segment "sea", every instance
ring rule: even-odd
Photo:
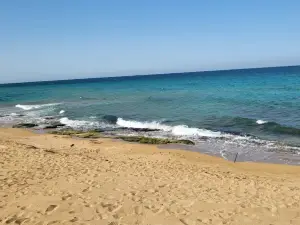
[[[9,126],[19,123],[34,123],[38,126],[34,129],[42,129],[50,123],[60,123],[70,128],[84,130],[99,130],[105,135],[131,135],[193,140],[196,145],[191,147],[185,146],[170,146],[174,148],[183,148],[222,157],[228,160],[232,160],[237,157],[237,161],[252,161],[294,164],[300,164],[300,66],[281,67],[180,73],[85,79],[7,84],[0,84],[0,126]]]

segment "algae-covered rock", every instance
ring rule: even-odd
[[[62,130],[57,130],[50,132],[51,134],[60,135],[66,135],[73,136],[81,138],[97,138],[101,136],[99,132],[97,131],[91,130],[93,131],[84,131],[69,129],[66,129]]]
[[[21,123],[13,125],[13,128],[32,128],[38,126],[37,124],[31,123]]]
[[[193,141],[185,139],[181,139],[183,140],[178,140],[174,143],[177,143],[189,145],[195,145],[195,143]]]
[[[97,138],[101,137],[100,133],[95,131],[90,131],[86,132],[77,134],[75,134],[76,137],[83,138]]]
[[[48,124],[44,126],[44,129],[53,129],[65,126],[66,125],[59,122],[53,122],[55,123]]]
[[[160,138],[155,138],[139,136],[121,136],[119,138],[125,141],[132,142],[136,142],[146,144],[179,144],[194,145],[194,142],[193,142],[189,140],[176,140]]]
[[[71,129],[65,129],[63,130],[57,130],[49,132],[52,134],[61,135],[72,135],[80,133],[80,131],[78,131]]]

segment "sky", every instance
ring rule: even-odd
[[[125,0],[94,1],[90,0],[10,0],[0,2],[0,83],[97,77],[193,71],[289,65],[300,65],[300,0],[253,0],[249,1],[233,0],[228,1],[206,0]]]

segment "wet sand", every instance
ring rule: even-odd
[[[244,162],[257,162],[261,163],[282,164],[295,165],[300,166],[300,154],[299,150],[293,152],[282,149],[270,149],[264,145],[256,146],[245,146],[227,145],[224,151],[223,143],[211,142],[206,142],[198,143],[194,146],[191,146],[179,144],[173,144],[157,146],[161,149],[174,149],[191,151],[209,155],[222,158],[229,161]]]
[[[210,224],[274,224],[300,224],[300,167],[285,165],[241,162],[235,163],[211,156],[194,152],[170,149],[161,149],[156,146],[127,143],[110,139],[84,140],[46,134],[36,134],[22,129],[0,128],[0,224],[108,224],[112,225],[119,224],[173,224],[177,225]]]

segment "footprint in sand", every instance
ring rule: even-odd
[[[22,225],[24,222],[29,221],[29,218],[19,218],[15,221],[15,225],[16,224]]]
[[[135,214],[139,215],[142,215],[143,213],[143,207],[141,206],[137,206],[134,208]]]
[[[46,214],[50,214],[59,207],[57,206],[59,205],[49,205],[45,212]]]
[[[7,149],[8,147],[4,145],[0,145],[0,149]]]
[[[13,222],[17,219],[17,217],[15,214],[14,216],[10,218],[5,221],[6,224],[9,224]]]
[[[67,195],[62,197],[62,199],[63,201],[68,200],[73,196],[70,194]]]
[[[29,218],[21,217],[17,217],[15,214],[14,216],[5,221],[5,224],[10,224],[14,222],[14,224],[22,225],[24,222],[29,221]]]
[[[76,217],[73,218],[69,221],[73,223],[78,221],[78,218]]]

